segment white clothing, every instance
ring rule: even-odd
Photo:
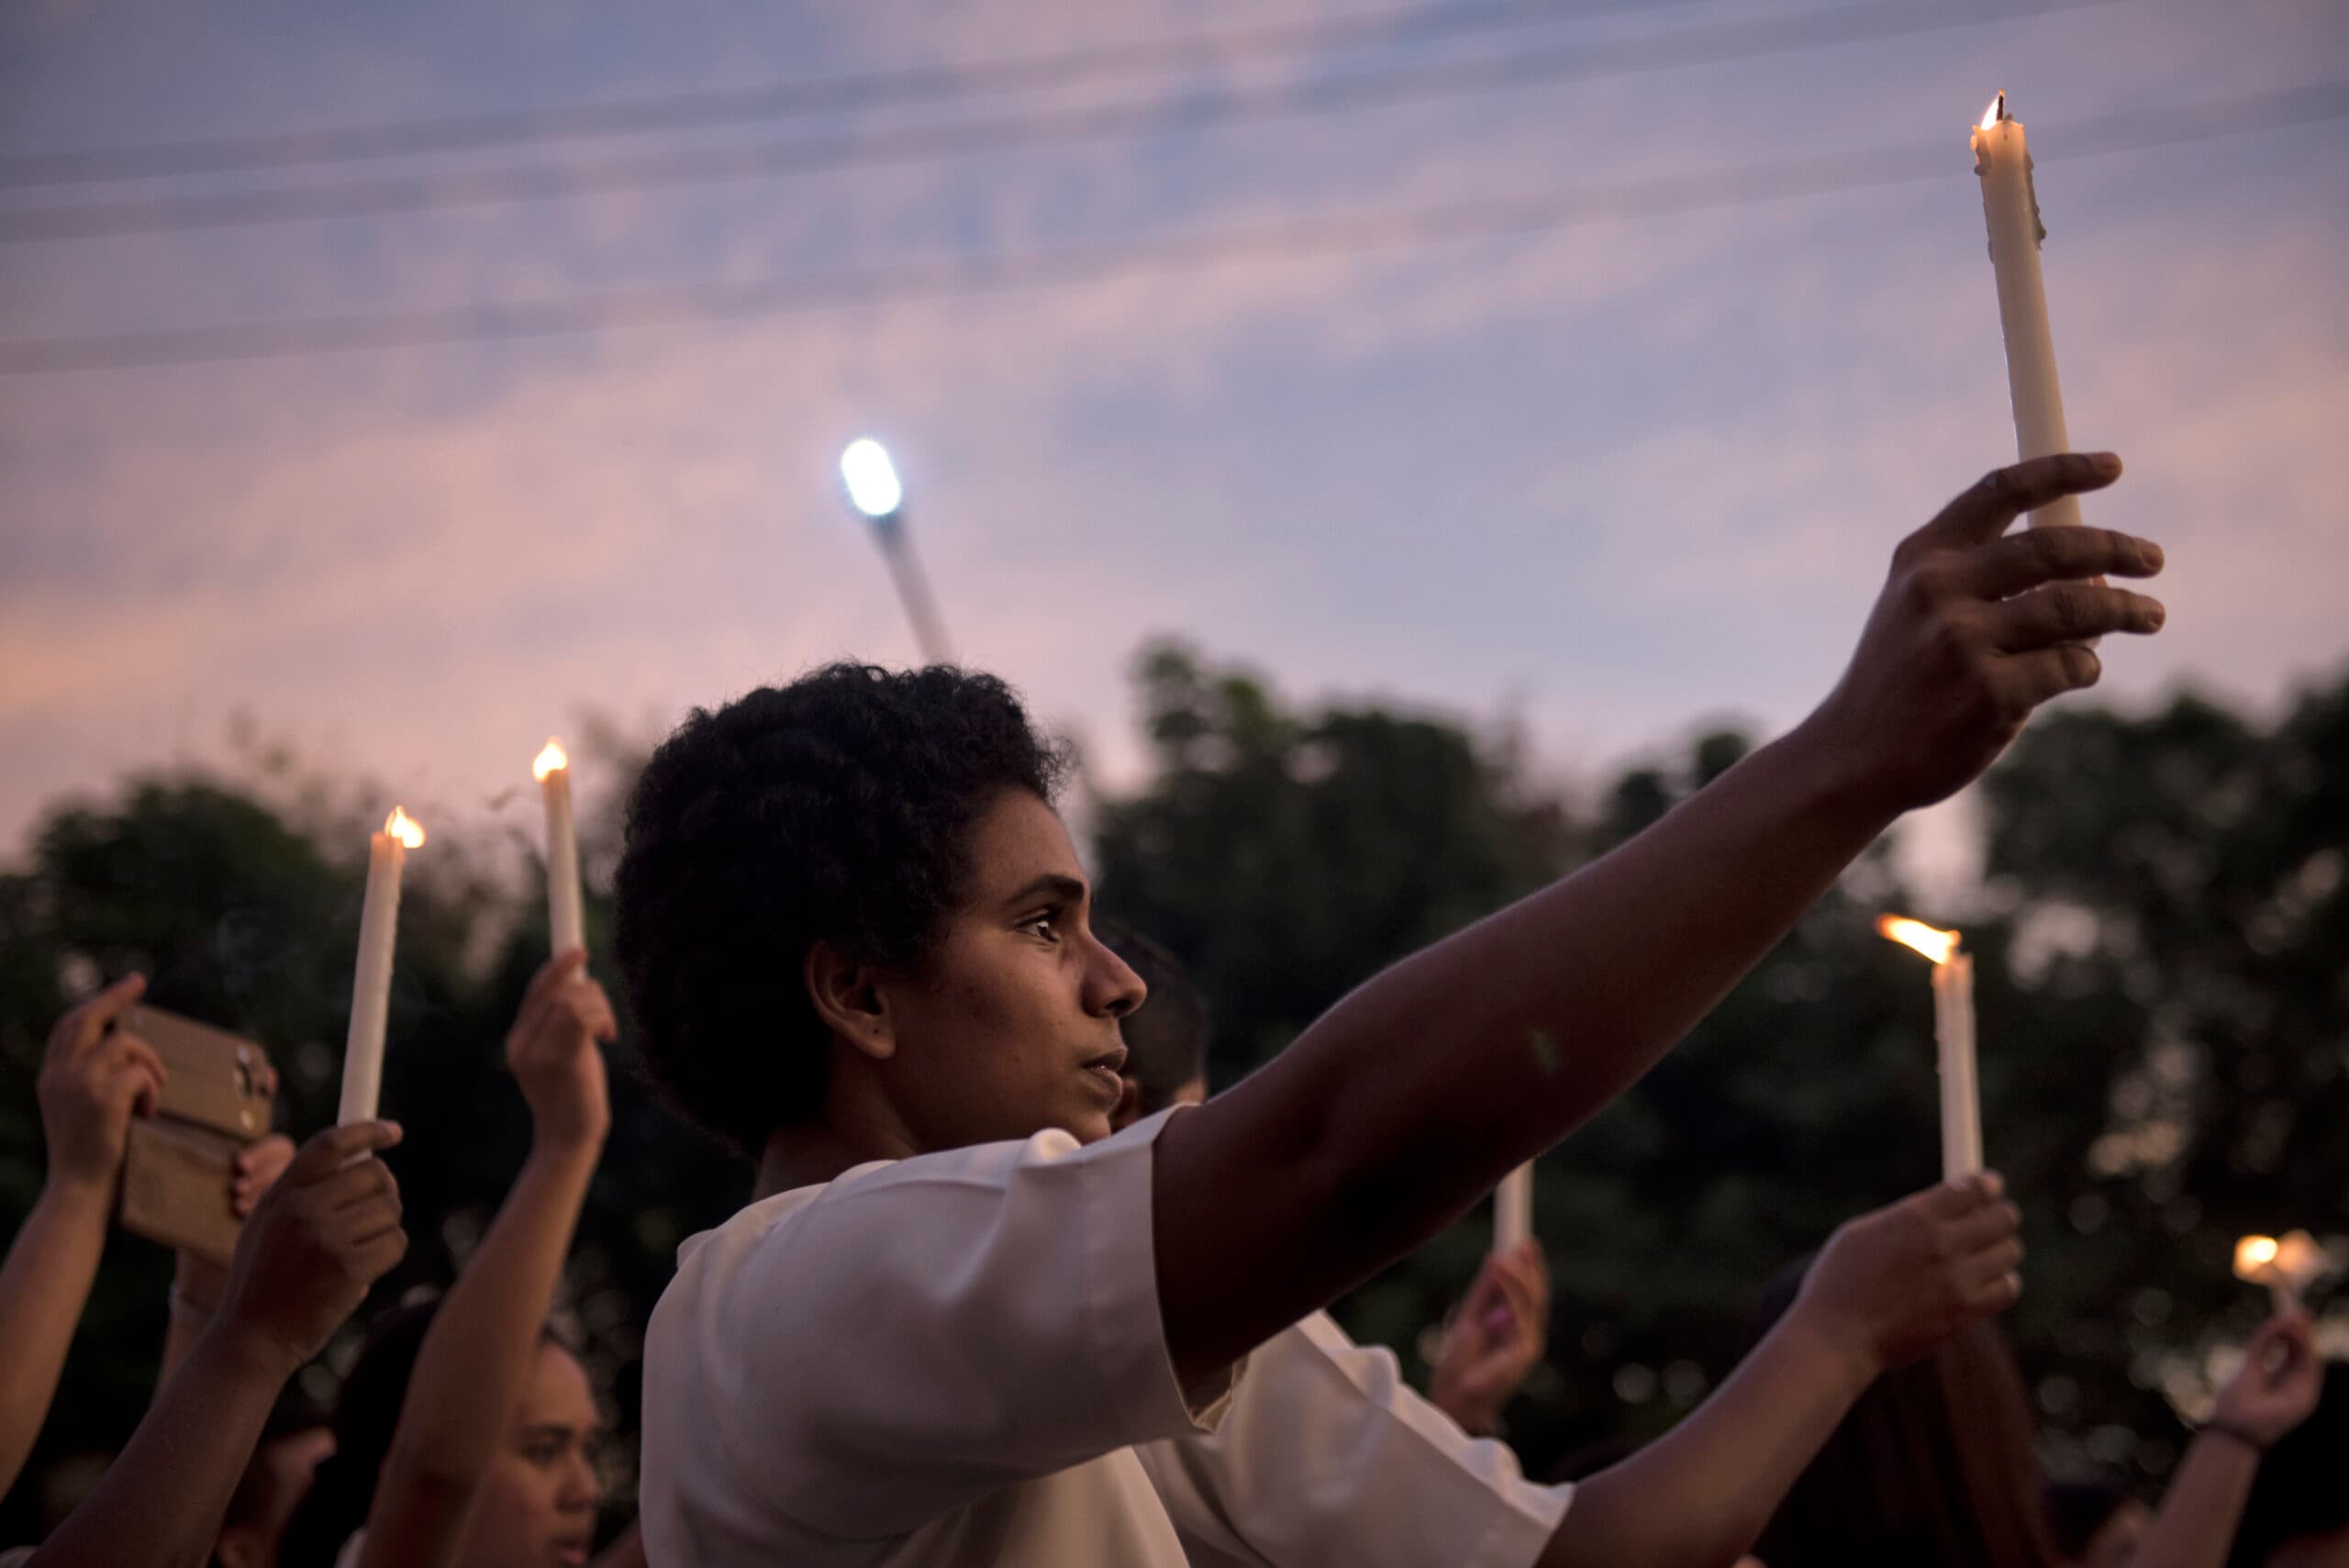
[[[1513,1451],[1498,1441],[1475,1439],[1404,1382],[1391,1351],[1356,1346],[1326,1314],[1316,1313],[1256,1349],[1219,1426],[1210,1434],[1151,1442],[1136,1451],[1177,1528],[1193,1568],[1307,1568],[1328,1563],[1357,1568],[1524,1568],[1538,1559],[1569,1506],[1572,1486],[1539,1486],[1523,1478]]]
[[[688,1241],[647,1329],[640,1509],[648,1559],[658,1568],[897,1568],[938,1564],[1179,1568],[1184,1551],[1131,1445],[1214,1429],[1233,1377],[1185,1397],[1167,1355],[1158,1306],[1151,1195],[1153,1144],[1164,1112],[1087,1148],[1063,1131],[853,1168],[829,1183],[767,1197]]]

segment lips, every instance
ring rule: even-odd
[[[1085,1062],[1081,1070],[1094,1079],[1108,1105],[1114,1106],[1122,1095],[1124,1084],[1119,1072],[1127,1059],[1127,1049],[1121,1046]]]

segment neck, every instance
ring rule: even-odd
[[[923,1151],[908,1128],[886,1106],[869,1095],[862,1073],[835,1062],[822,1113],[808,1121],[776,1129],[759,1153],[752,1201],[800,1187],[830,1182],[847,1169],[871,1162],[904,1159]]]

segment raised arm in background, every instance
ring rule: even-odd
[[[1999,1198],[1999,1178],[1987,1174],[1926,1190],[1840,1227],[1808,1272],[1794,1304],[1710,1398],[1658,1440],[1580,1484],[1564,1522],[1541,1560],[1542,1568],[1576,1568],[1618,1563],[1730,1563],[1752,1545],[1788,1491],[1870,1383],[2017,1300],[2020,1212]]]
[[[150,1045],[113,1025],[144,991],[144,978],[134,974],[117,982],[68,1012],[50,1032],[36,1086],[48,1151],[43,1189],[0,1266],[0,1492],[12,1486],[42,1427],[98,1267],[119,1184],[131,1117],[151,1113],[164,1080],[162,1062]]]
[[[311,1139],[258,1206],[239,1240],[221,1307],[93,1492],[34,1554],[28,1568],[200,1568],[211,1552],[226,1509],[279,1392],[406,1251],[395,1182],[374,1153],[398,1141],[395,1124],[368,1121],[328,1129]]]
[[[2067,454],[1992,473],[1901,543],[1846,673],[1820,706],[1788,735],[1755,751],[1632,840],[1577,873],[1381,973],[1335,1006],[1274,1062],[1234,1088],[1164,1125],[1154,1142],[1153,1237],[1165,1344],[1180,1378],[1203,1383],[1268,1337],[1410,1251],[1642,1075],[1774,944],[1865,848],[1904,811],[1939,801],[1981,773],[2047,698],[2094,684],[2101,664],[2084,641],[2105,633],[2154,631],[2165,617],[2158,602],[2092,580],[2157,573],[2160,550],[2131,536],[2084,527],[2003,534],[2022,512],[2064,495],[2103,487],[2119,475],[2118,459]]]
[[[2268,1319],[2247,1344],[2242,1368],[2219,1395],[2210,1421],[2196,1434],[2131,1560],[2132,1568],[2219,1568],[2227,1561],[2261,1459],[2270,1447],[2314,1412],[2323,1388],[2322,1365],[2310,1339],[2309,1315],[2296,1309]]]
[[[474,1503],[530,1370],[579,1214],[609,1125],[605,1068],[596,1042],[616,1038],[615,1018],[604,992],[584,973],[584,951],[574,949],[553,959],[534,976],[507,1041],[507,1061],[531,1109],[533,1147],[493,1224],[435,1315],[410,1376],[396,1430],[368,1513],[362,1568],[429,1568],[454,1560]]]

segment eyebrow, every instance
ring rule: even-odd
[[[1044,873],[1033,879],[1000,901],[1007,906],[1026,904],[1046,895],[1069,903],[1082,903],[1087,895],[1087,886],[1081,879],[1060,873]]]

